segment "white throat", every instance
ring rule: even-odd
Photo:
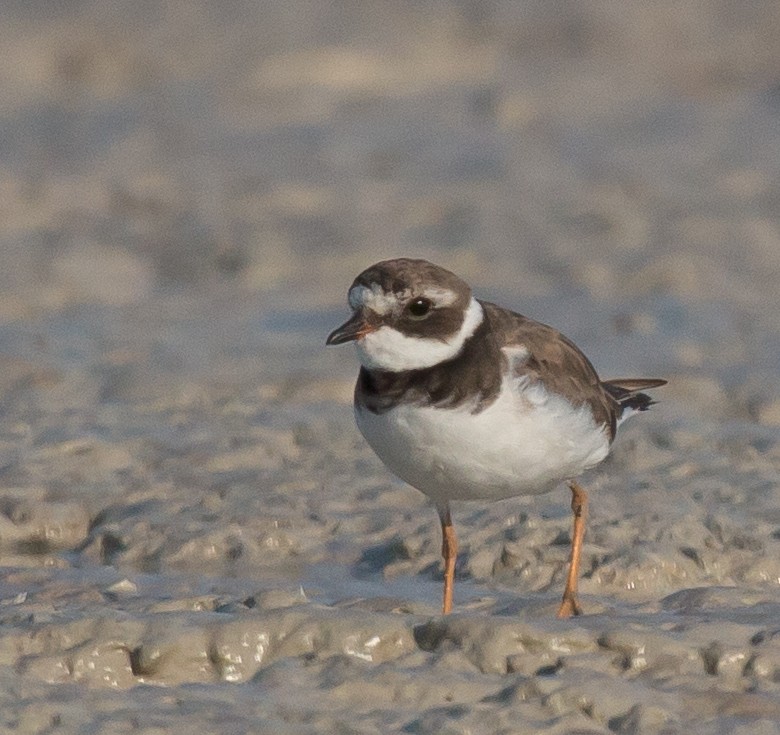
[[[459,331],[446,340],[408,336],[389,326],[384,326],[366,335],[356,342],[358,357],[362,365],[368,369],[396,372],[428,368],[454,358],[459,354],[468,338],[472,336],[484,318],[483,309],[477,300],[472,297]]]

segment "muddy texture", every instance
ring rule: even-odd
[[[774,2],[437,2],[433,3],[85,2],[9,2],[0,6],[0,42],[5,52],[0,113],[0,731],[26,733],[500,734],[761,735],[780,732],[780,61],[780,7]],[[453,507],[461,547],[452,617],[440,618],[440,542],[437,516],[423,496],[390,476],[359,437],[349,407],[357,360],[350,349],[325,349],[324,336],[346,317],[346,289],[358,272],[379,259],[403,255],[430,258],[467,278],[478,294],[560,328],[584,349],[604,377],[657,376],[670,380],[652,411],[623,426],[609,461],[583,479],[592,499],[580,590],[586,615],[566,622],[553,618],[563,584],[571,528],[566,487],[542,497]]]

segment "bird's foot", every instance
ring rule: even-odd
[[[582,614],[582,610],[577,599],[573,596],[564,596],[557,613],[558,618],[563,619]]]

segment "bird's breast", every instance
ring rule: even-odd
[[[574,477],[603,460],[609,451],[609,434],[606,427],[596,425],[588,405],[574,406],[562,397],[548,392],[540,385],[524,385],[506,380],[496,398],[488,407],[476,412],[467,404],[451,408],[400,402],[387,412],[375,413],[356,404],[355,410],[358,427],[374,451],[393,473],[434,499],[495,499],[546,492],[562,480]]]

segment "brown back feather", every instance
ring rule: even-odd
[[[524,345],[531,354],[514,367],[516,375],[534,381],[543,381],[547,390],[564,398],[575,406],[588,405],[598,426],[607,425],[612,440],[623,408],[622,402],[640,391],[663,385],[666,381],[655,379],[619,379],[601,382],[592,364],[573,342],[553,328],[487,302],[480,301],[484,309],[485,319],[459,355],[449,362],[422,370],[393,373],[361,369],[355,393],[371,412],[380,413],[389,410],[402,401],[411,401],[418,404],[454,407],[476,399],[473,410],[478,413],[494,401],[500,389],[502,372],[507,368],[507,358],[501,350],[508,345]]]

